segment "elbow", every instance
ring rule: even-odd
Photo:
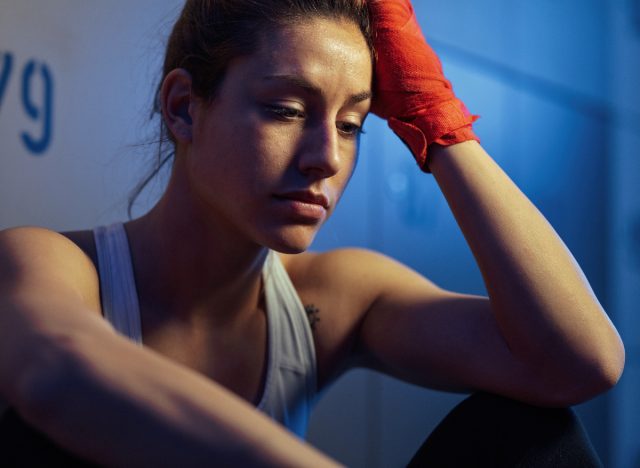
[[[620,340],[599,358],[590,361],[565,372],[564,377],[558,380],[563,384],[556,387],[554,392],[549,393],[554,395],[548,406],[559,407],[567,407],[586,402],[612,389],[619,381],[623,373],[625,360],[625,349]]]
[[[625,362],[625,351],[624,346],[619,336],[616,341],[601,358],[597,365],[594,365],[593,377],[594,383],[594,387],[597,391],[596,395],[607,391],[613,388],[619,381],[623,374]]]
[[[625,351],[624,344],[616,332],[614,337],[608,345],[600,347],[600,353],[598,357],[593,359],[591,365],[586,366],[585,378],[588,390],[585,401],[611,389],[616,385],[622,376],[624,370],[625,360]]]
[[[622,375],[624,364],[612,363],[601,366],[594,366],[593,370],[585,375],[584,380],[578,387],[577,391],[573,394],[569,394],[571,404],[577,404],[585,402],[602,394],[612,389],[618,382]]]

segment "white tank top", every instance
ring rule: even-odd
[[[266,306],[268,341],[267,369],[263,393],[257,408],[279,422],[301,438],[305,436],[310,414],[317,398],[315,349],[311,329],[303,306],[277,254],[270,250],[262,270]],[[127,236],[122,222],[110,226],[94,228],[94,235],[97,252],[101,299],[103,314],[116,330],[142,346],[142,339],[139,306]]]

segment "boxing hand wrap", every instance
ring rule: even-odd
[[[389,126],[408,146],[422,170],[428,173],[428,146],[435,143],[445,146],[469,140],[479,140],[472,130],[472,123],[479,117],[470,114],[464,104],[454,95],[451,84],[444,76],[440,60],[424,38],[409,0],[367,0],[374,34],[374,45],[376,52],[374,95],[371,112],[387,120]]]

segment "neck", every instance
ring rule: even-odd
[[[202,207],[192,194],[170,184],[164,196],[152,210],[144,216],[128,223],[126,227],[132,252],[141,308],[168,318],[175,318],[189,322],[205,320],[216,326],[232,325],[242,321],[257,310],[260,297],[262,268],[267,254],[267,249],[244,238],[234,229],[212,215],[210,208]]]

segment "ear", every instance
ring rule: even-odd
[[[167,74],[162,84],[160,96],[160,103],[164,120],[175,141],[186,143],[190,142],[192,138],[192,129],[193,123],[190,112],[192,97],[192,79],[190,73],[183,69],[175,69]]]

